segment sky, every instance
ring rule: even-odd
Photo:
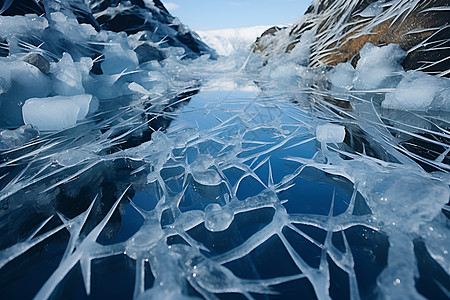
[[[246,0],[242,1],[230,0],[162,0],[163,3],[173,16],[178,17],[180,21],[193,30],[201,30],[231,28],[248,27],[258,25],[284,25],[291,24],[298,20],[304,13],[311,2],[310,0]]]

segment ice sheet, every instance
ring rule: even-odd
[[[189,48],[180,44],[178,34],[190,34],[178,21],[128,35],[80,24],[70,12],[52,12],[49,20],[38,16],[0,17],[0,39],[8,41],[10,56],[0,59],[0,97],[2,119],[0,134],[0,275],[0,288],[7,297],[44,299],[56,297],[131,298],[136,299],[245,297],[249,299],[277,295],[283,298],[356,299],[374,298],[417,299],[448,296],[448,279],[450,274],[448,213],[450,192],[449,99],[449,79],[416,71],[405,72],[400,64],[406,53],[394,44],[378,47],[366,44],[355,67],[348,63],[331,66],[310,67],[311,47],[319,42],[313,30],[304,35],[294,48],[268,61],[249,51],[238,51],[232,56],[213,59],[208,55],[189,58]],[[38,53],[51,65],[48,75],[21,59],[27,51]],[[149,36],[161,38],[150,43],[162,55],[139,61],[137,49]],[[130,2],[120,4],[96,16],[132,11]],[[363,15],[379,14],[381,0],[363,10]],[[287,47],[292,41],[282,31],[277,35]],[[45,41],[43,45],[26,44],[30,36]],[[163,11],[152,1],[144,1],[145,7]],[[147,24],[159,24],[149,17]]]

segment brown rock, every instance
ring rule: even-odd
[[[44,58],[41,54],[33,52],[31,52],[21,57],[21,61],[22,60],[38,68],[43,74],[47,75],[50,71],[50,65],[49,61]]]
[[[379,8],[379,13],[375,15],[361,14],[369,5],[374,5],[378,1],[372,0],[349,1],[343,0],[325,0],[311,4],[302,22],[296,24],[288,29],[291,41],[287,46],[283,45],[284,51],[289,52],[298,42],[301,35],[308,30],[314,30],[316,34],[316,42],[312,45],[310,61],[310,66],[317,66],[323,63],[333,65],[351,60],[354,65],[359,58],[358,54],[360,49],[368,42],[378,46],[394,43],[398,44],[409,53],[401,65],[407,70],[413,69],[424,71],[428,73],[448,77],[450,73],[450,23],[449,0],[405,0],[398,2],[389,0],[384,3],[378,2]],[[271,53],[263,53],[266,48],[275,48],[265,45],[256,49],[269,57]]]

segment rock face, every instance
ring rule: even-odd
[[[184,48],[186,57],[193,58],[197,57],[203,54],[209,54],[214,55],[213,51],[196,36],[196,35],[169,13],[162,3],[158,0],[151,1],[135,0],[130,1],[112,0],[99,0],[87,1],[87,5],[83,0],[57,1],[49,1],[15,0],[13,1],[4,1],[3,7],[0,7],[0,15],[5,16],[13,16],[31,14],[42,15],[47,16],[55,12],[60,12],[67,16],[74,16],[80,24],[90,24],[98,31],[102,30],[117,32],[124,32],[128,35],[139,33],[141,44],[148,42],[161,43],[162,46],[168,47],[172,46]],[[153,57],[161,59],[163,56],[159,54],[153,54]]]
[[[291,27],[283,30],[276,28],[269,30],[263,36],[257,40],[255,51],[259,51],[268,56],[279,51],[291,51],[305,32],[312,32],[315,36],[315,41],[312,46],[310,61],[310,66],[317,66],[323,64],[335,65],[342,62],[351,61],[354,66],[359,58],[358,53],[365,44],[370,43],[380,46],[392,43],[398,44],[409,53],[402,63],[405,70],[419,70],[435,75],[450,76],[450,27],[449,0],[400,0],[315,0],[301,19]]]
[[[140,33],[142,35],[140,41],[164,42],[168,46],[181,47],[185,49],[187,58],[195,58],[202,54],[212,54],[211,49],[198,39],[199,38],[171,15],[159,0],[154,0],[152,4],[148,4],[149,1],[138,0],[126,1],[102,0],[90,1],[90,7],[94,16],[96,21],[102,29],[116,32],[126,32],[128,35]]]

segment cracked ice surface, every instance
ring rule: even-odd
[[[253,70],[261,63],[254,57],[246,62],[247,72],[241,68],[247,56],[238,56],[232,60],[222,59],[210,63],[203,58],[189,62],[166,60],[164,69],[174,80],[171,92],[163,89],[155,105],[144,109],[139,104],[149,91],[135,82],[128,85],[138,95],[118,109],[113,105],[71,128],[59,132],[45,134],[3,154],[7,159],[2,164],[0,200],[2,206],[0,268],[2,290],[11,297],[21,294],[38,299],[73,296],[77,297],[153,299],[212,299],[241,296],[248,299],[295,299],[300,293],[307,299],[363,299],[367,298],[422,299],[433,289],[448,297],[450,270],[448,228],[449,168],[445,161],[449,146],[442,143],[442,154],[434,160],[424,158],[418,161],[435,168],[428,173],[388,130],[415,133],[405,119],[380,113],[369,100],[381,92],[332,90],[326,91],[306,87],[305,81],[320,79],[322,70],[295,68],[295,74],[285,72],[290,66],[268,66],[259,75]],[[167,129],[153,132],[150,141],[133,144],[134,133],[154,119],[162,117],[173,119]],[[201,91],[176,113],[164,107],[190,98],[176,96],[191,91],[195,76],[202,84]],[[418,115],[414,117],[425,119],[436,128],[447,121],[439,116]],[[352,102],[352,110],[325,101],[326,96]],[[447,138],[449,132],[433,130]],[[19,292],[17,287],[27,285],[27,290]],[[141,114],[148,114],[149,119],[142,121]]]

